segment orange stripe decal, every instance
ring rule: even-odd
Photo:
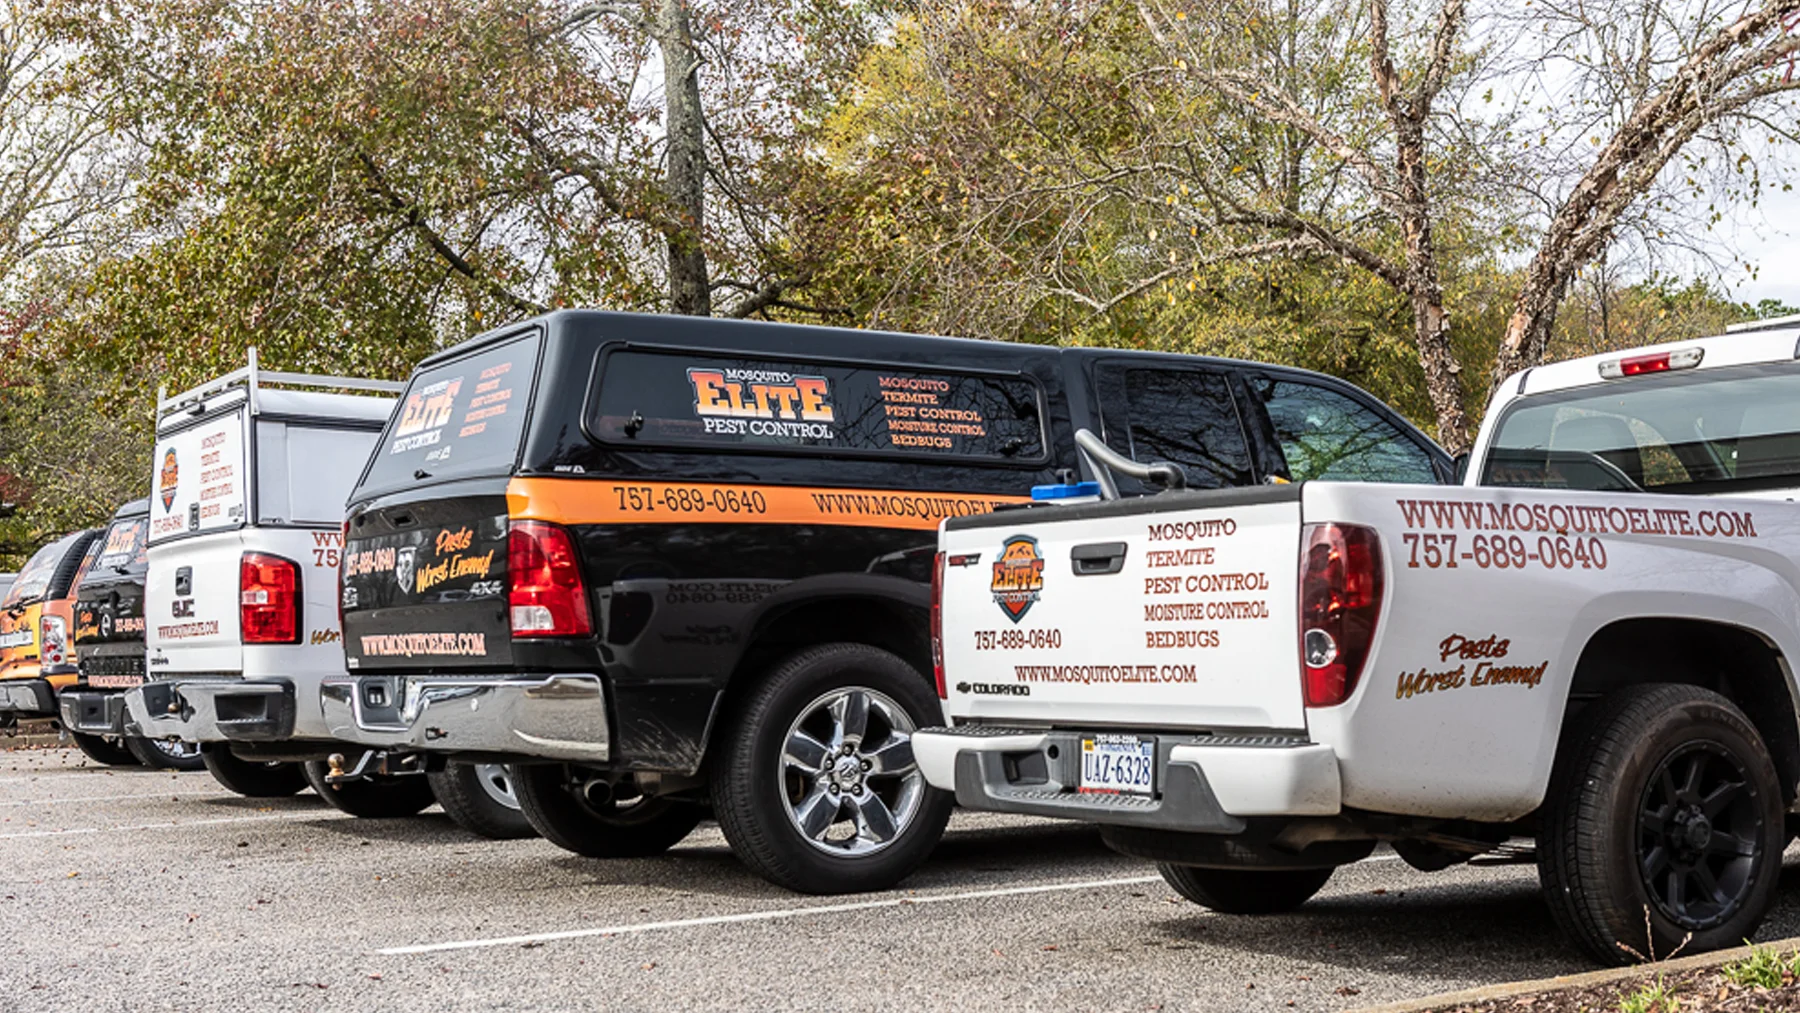
[[[988,513],[1002,505],[1029,502],[1029,497],[996,495],[982,496],[934,492],[654,481],[630,482],[595,479],[514,478],[507,487],[509,516],[567,524],[624,523],[690,523],[799,524],[935,530],[942,518]]]

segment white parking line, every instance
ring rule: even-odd
[[[98,834],[118,832],[194,827],[264,821],[300,819],[304,818],[317,819],[321,818],[336,819],[353,817],[335,815],[331,810],[312,811],[240,817],[229,817],[199,820],[161,822],[96,828],[76,828],[56,830],[0,833],[0,840]]]
[[[0,808],[46,805],[59,805],[106,801],[143,799],[152,800],[168,797],[231,798],[238,797],[234,793],[222,792],[179,791],[171,792],[158,791],[143,793],[108,795],[76,798],[48,799],[0,802]]]
[[[741,913],[671,921],[652,922],[513,936],[386,948],[373,951],[379,955],[410,955],[455,950],[520,945],[598,936],[630,934],[727,924],[780,920],[798,917],[853,912],[916,905],[934,904],[1131,885],[1141,885],[1162,881],[1159,875],[1150,875],[965,892],[953,894],[887,898],[868,901]]]
[[[637,923],[603,927],[384,948],[373,951],[375,955],[392,956],[413,955],[446,951],[524,945],[590,937],[633,934],[730,924],[769,921],[816,915],[846,913],[878,909],[1071,891],[1162,882],[1160,874],[923,896],[893,897],[868,901],[720,915],[679,920]],[[1366,863],[1398,861],[1398,854],[1387,853],[1364,859]]]

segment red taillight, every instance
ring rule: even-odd
[[[1598,362],[1598,371],[1603,378],[1610,379],[1694,368],[1700,364],[1704,356],[1704,348],[1686,348],[1667,352],[1655,353]]]
[[[1620,363],[1621,375],[1628,376],[1667,371],[1670,369],[1670,357],[1666,354],[1661,354],[1622,359]]]
[[[294,644],[300,641],[300,580],[298,564],[285,558],[259,553],[244,553],[240,563],[240,637],[244,644]]]
[[[508,571],[511,626],[513,637],[558,637],[591,635],[592,629],[590,611],[575,549],[567,531],[556,525],[534,521],[512,521],[509,537]]]
[[[944,552],[939,552],[935,555],[932,574],[930,618],[931,654],[937,693],[940,699],[947,699],[947,690],[943,662],[942,625],[942,599],[946,560]]]
[[[1300,596],[1300,628],[1305,704],[1310,707],[1328,707],[1344,703],[1355,690],[1372,642],[1383,597],[1383,568],[1378,534],[1371,528],[1338,524],[1318,524],[1305,527]]]
[[[67,644],[66,623],[61,617],[44,614],[41,618],[40,657],[41,663],[47,665],[63,665],[69,661]]]

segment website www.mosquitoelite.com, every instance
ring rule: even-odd
[[[810,495],[820,514],[871,517],[893,517],[935,521],[947,518],[972,516],[989,512],[1015,501],[1010,499],[988,499],[960,496],[871,491],[867,492],[832,492],[816,491]]]
[[[1014,665],[1015,676],[1020,682],[1099,684],[1130,683],[1172,684],[1197,682],[1197,666],[1189,664],[1167,664],[1159,665]]]

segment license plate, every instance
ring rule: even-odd
[[[135,688],[143,684],[145,677],[141,675],[90,675],[87,680],[88,685],[93,688],[124,689]]]
[[[1155,738],[1127,735],[1095,735],[1083,738],[1079,790],[1083,792],[1098,792],[1148,795],[1152,793],[1155,761]]]

